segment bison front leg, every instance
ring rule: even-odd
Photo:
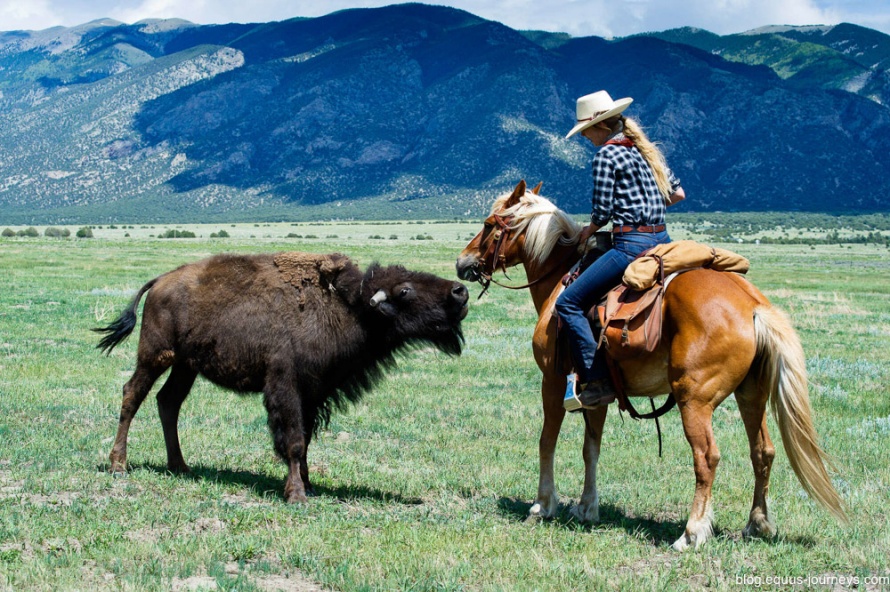
[[[288,503],[307,502],[308,465],[306,459],[308,440],[305,435],[304,424],[300,395],[295,385],[289,381],[281,381],[268,385],[264,392],[264,402],[268,415],[268,424],[271,431],[275,450],[288,466],[288,473],[284,488],[284,497]],[[302,478],[305,474],[307,481]]]
[[[300,464],[300,473],[303,483],[306,495],[311,496],[315,494],[314,490],[310,482],[307,457],[309,445],[316,426],[317,416],[317,410],[305,407],[304,405],[302,418],[303,422],[304,444],[304,452]]]

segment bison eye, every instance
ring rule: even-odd
[[[415,291],[412,286],[408,285],[403,285],[400,289],[396,288],[393,292],[398,294],[398,297],[402,300],[408,300],[412,299],[415,295]]]

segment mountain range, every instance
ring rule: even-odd
[[[494,196],[521,180],[544,181],[544,193],[569,212],[589,212],[593,147],[576,138],[563,138],[574,122],[575,98],[600,89],[636,99],[627,113],[638,118],[662,148],[689,196],[678,211],[808,211],[833,213],[886,212],[890,207],[890,36],[850,24],[827,27],[770,27],[728,37],[690,28],[612,39],[516,30],[457,9],[419,4],[402,4],[382,8],[345,10],[321,17],[254,24],[198,25],[180,20],[151,20],[128,24],[105,19],[70,28],[0,32],[0,222],[43,223],[477,217],[486,212]]]

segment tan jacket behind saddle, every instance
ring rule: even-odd
[[[612,359],[626,359],[635,357],[655,350],[661,338],[664,292],[672,274],[696,268],[707,268],[744,274],[749,270],[749,260],[726,249],[714,248],[688,239],[656,246],[641,255],[629,265],[624,274],[622,284],[608,293],[603,303],[595,307],[602,329],[599,346],[605,346]]]

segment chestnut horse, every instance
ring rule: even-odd
[[[812,421],[803,349],[785,314],[771,305],[764,295],[740,275],[697,268],[674,277],[664,296],[663,338],[657,350],[644,357],[619,362],[629,397],[650,397],[673,393],[692,452],[696,486],[685,533],[672,545],[677,551],[703,544],[712,534],[712,486],[720,456],[712,427],[712,415],[716,407],[733,392],[749,439],[754,475],[753,503],[744,536],[772,537],[776,531],[767,508],[769,477],[775,450],[767,431],[766,404],[772,407],[791,466],[807,493],[840,520],[846,522],[845,508],[826,471],[826,456],[819,446]],[[533,337],[534,357],[543,375],[542,394],[544,421],[539,443],[540,475],[537,495],[529,516],[552,518],[559,508],[554,479],[554,451],[565,413],[562,403],[570,366],[568,347],[557,348],[555,302],[562,289],[561,279],[579,258],[579,225],[538,193],[540,185],[530,192],[522,180],[511,193],[498,197],[484,226],[460,254],[456,265],[458,277],[488,285],[495,271],[522,264],[529,280],[528,288],[539,316]],[[596,471],[607,406],[587,411],[583,451],[586,478],[580,501],[570,511],[580,521],[597,521],[599,517]]]

